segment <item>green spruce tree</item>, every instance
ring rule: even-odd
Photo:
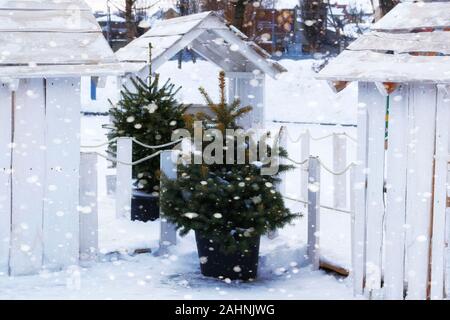
[[[202,164],[178,165],[179,176],[177,180],[169,180],[163,177],[163,186],[161,204],[166,217],[177,226],[181,235],[186,235],[189,231],[194,230],[215,243],[219,243],[222,251],[228,253],[239,251],[245,254],[254,243],[253,238],[282,227],[297,217],[285,206],[282,196],[276,189],[276,185],[280,182],[278,175],[261,175],[261,169],[260,164],[249,163],[249,151],[247,146],[245,164],[214,164],[210,165]],[[219,78],[220,101],[216,104],[202,87],[200,91],[209,107],[209,113],[198,113],[195,119],[203,121],[204,128],[215,128],[224,133],[226,129],[238,129],[237,120],[252,110],[251,106],[241,107],[238,98],[228,105],[225,93],[225,74],[221,72]],[[291,166],[280,165],[279,173],[291,169]],[[280,156],[286,156],[286,152],[282,150]],[[203,143],[205,149],[208,144]],[[237,141],[235,136],[235,147]]]
[[[110,114],[112,121],[112,127],[108,135],[109,139],[120,137],[132,137],[147,145],[159,145],[167,143],[171,141],[172,132],[178,128],[184,128],[185,124],[184,115],[187,107],[177,102],[175,96],[180,89],[171,84],[169,80],[160,86],[158,74],[147,81],[137,78],[131,78],[132,88],[131,90],[124,86],[121,91],[121,98],[117,104],[112,106],[110,110]],[[133,166],[133,177],[137,180],[136,187],[142,191],[159,195],[160,175],[160,159],[157,157],[137,165]],[[141,159],[157,151],[152,150],[135,143],[133,145],[133,161]],[[111,145],[110,150],[115,152],[115,145]]]

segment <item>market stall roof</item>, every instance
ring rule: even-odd
[[[127,72],[135,73],[145,68],[149,58],[149,43],[152,47],[152,66],[154,70],[173,57],[181,50],[187,47],[191,48],[200,55],[217,65],[227,72],[251,72],[258,70],[275,78],[279,74],[286,71],[281,65],[271,59],[269,54],[252,42],[247,40],[246,36],[233,27],[227,26],[223,20],[211,11],[197,14],[175,18],[158,22],[152,29],[123,48],[116,53],[119,60],[124,63]]]
[[[56,75],[60,76],[118,74],[117,61],[90,9],[84,1],[78,0],[0,0],[0,77],[11,77],[20,78]]]
[[[372,27],[373,31],[360,37],[319,73],[318,78],[334,81],[356,81],[450,83],[450,2],[403,2],[398,5]]]

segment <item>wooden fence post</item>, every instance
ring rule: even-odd
[[[279,133],[279,147],[285,149],[283,150],[287,150],[287,128],[284,126],[282,126]],[[280,184],[277,186],[277,190],[283,195],[287,194],[286,193],[286,177],[287,177],[286,173],[281,173],[279,177],[281,180]],[[281,165],[285,165],[286,163],[286,159],[280,157],[279,160],[279,164]]]
[[[97,184],[98,179],[97,174],[97,163],[98,158],[96,153],[81,153],[80,170],[79,216],[79,242],[80,260],[94,260],[98,251],[98,202],[97,197],[98,193]]]
[[[0,83],[0,274],[8,275],[9,267],[10,241],[11,223],[11,177],[12,171],[11,154],[12,150],[11,146],[12,136],[12,112],[15,94],[11,91],[6,83]]]
[[[333,134],[333,171],[338,172],[344,170],[347,162],[347,137],[337,134]],[[346,173],[341,175],[333,175],[334,199],[334,207],[336,208],[345,209],[347,206],[347,177]]]
[[[407,193],[417,196],[407,197],[406,224],[410,226],[406,232],[407,261],[406,266],[406,272],[408,284],[407,299],[412,300],[426,300],[429,286],[430,237],[433,202],[433,176],[435,140],[436,108],[437,89],[435,84],[410,84],[408,143],[408,170]]]
[[[126,219],[131,220],[131,208],[132,186],[132,166],[124,164],[118,162],[117,165],[116,196],[116,218],[121,218],[125,217]],[[117,160],[126,163],[132,163],[132,138],[127,137],[117,139]]]
[[[308,237],[307,254],[309,262],[312,266],[313,270],[318,270],[320,266],[320,164],[317,157],[309,156],[309,166],[308,174],[309,172],[308,191]]]
[[[160,208],[160,219],[161,221],[159,250],[158,253],[159,255],[167,253],[167,248],[172,245],[176,245],[177,239],[177,234],[175,226],[171,223],[170,223],[165,219],[164,214]],[[169,179],[173,180],[177,179],[177,163],[172,162],[172,150],[166,150],[161,153],[160,158],[160,167],[161,173],[165,175]],[[161,191],[164,187],[161,185]],[[159,196],[162,197],[162,191]]]
[[[385,238],[384,286],[384,298],[391,300],[404,299],[404,277],[405,243],[406,200],[407,170],[407,147],[408,125],[408,91],[409,93],[408,85],[401,84],[393,96],[402,98],[400,99],[391,99],[389,111],[388,146],[387,152],[386,195]]]
[[[434,177],[434,185],[432,234],[431,279],[430,299],[444,299],[444,287],[446,267],[446,263],[445,259],[446,255],[446,203],[447,189],[446,185],[447,181],[448,161],[448,149],[449,137],[448,123],[450,102],[445,97],[445,89],[438,85],[438,95],[436,115],[436,127]]]
[[[309,130],[306,130],[301,139],[301,154],[300,161],[304,161],[305,159],[309,158],[310,154],[310,134]],[[308,199],[308,172],[305,168],[301,168],[301,181],[300,179],[301,185],[301,199],[305,201]]]
[[[286,173],[281,173],[279,177],[281,180],[281,182],[275,186],[277,190],[283,197],[286,193],[286,180],[287,176]],[[280,128],[279,143],[279,147],[284,149],[287,150],[287,131],[286,133],[287,128],[284,126]],[[267,235],[270,240],[277,238],[279,234],[278,230],[274,230],[276,231],[269,232]],[[281,166],[286,164],[286,160],[282,158],[278,158],[278,162]]]
[[[355,195],[356,191],[355,187],[356,175],[356,171],[354,166],[350,170],[350,186],[349,190],[350,194],[349,200],[350,204],[351,220],[351,261],[350,274],[353,282],[355,285],[355,277],[354,273],[355,269],[355,264],[357,260],[356,256],[356,252],[355,248],[354,243],[356,239],[355,234],[356,229],[355,220],[355,210],[356,202]]]
[[[368,139],[368,117],[367,104],[360,104],[358,105],[357,152],[357,165],[354,170],[354,204],[355,208],[354,217],[353,237],[352,246],[354,261],[352,266],[353,276],[354,295],[363,294],[364,286],[366,259],[366,246],[367,242],[366,235],[366,225],[367,179],[367,173],[368,151],[367,143]],[[359,91],[360,99],[366,101],[366,92],[368,89],[368,83],[359,82]]]
[[[380,94],[374,83],[368,83],[366,89],[360,92],[361,96],[360,101],[367,106],[368,118],[368,142],[367,147],[368,151],[367,164],[368,176],[367,174],[366,213],[366,232],[367,240],[365,285],[368,293],[373,297],[379,297],[381,287],[382,273],[382,260],[383,218],[385,210],[384,205],[384,173],[385,151],[385,133],[386,113],[387,97]]]

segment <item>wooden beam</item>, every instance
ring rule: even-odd
[[[446,268],[446,211],[447,182],[448,162],[447,163],[449,136],[448,123],[450,103],[449,100],[444,99],[445,89],[441,85],[438,89],[436,116],[436,132],[435,153],[433,197],[431,253],[431,277],[430,282],[431,286],[430,295],[430,299],[443,299],[445,295],[444,292],[444,284]]]
[[[396,300],[404,298],[404,281],[405,241],[406,202],[407,192],[406,194],[407,174],[407,148],[408,124],[409,87],[406,83],[399,87],[395,97],[390,98],[390,107],[389,112],[390,116],[388,136],[387,163],[386,185],[385,248],[384,281],[384,295],[385,299],[394,299]]]

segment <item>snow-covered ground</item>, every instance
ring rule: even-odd
[[[99,217],[100,257],[98,262],[69,268],[59,272],[42,271],[39,275],[13,278],[0,275],[0,299],[109,299],[323,299],[352,299],[351,280],[321,271],[312,271],[305,261],[305,246],[307,235],[307,217],[298,219],[294,224],[283,229],[275,240],[262,239],[259,276],[255,282],[247,283],[228,282],[201,277],[194,237],[190,235],[179,239],[177,246],[172,248],[169,255],[158,257],[151,254],[133,254],[136,249],[151,249],[154,253],[158,247],[159,227],[158,222],[141,223],[115,219],[114,197],[106,193],[106,174],[109,170],[106,161],[99,160]],[[356,90],[351,88],[338,95],[333,94],[325,82],[312,80],[311,60],[299,61],[283,60],[282,64],[288,68],[289,72],[276,81],[269,79],[267,83],[267,127],[275,131],[281,124],[272,121],[318,122],[351,124],[356,120]],[[350,215],[323,209],[321,219],[321,252],[324,259],[347,268],[350,264]],[[200,102],[197,90],[199,85],[206,85],[211,91],[215,91],[217,72],[207,62],[185,63],[182,70],[178,70],[174,61],[165,65],[159,70],[163,77],[170,76],[175,83],[184,84],[179,98],[191,102]],[[101,125],[108,122],[108,116],[85,116],[82,120],[82,145],[91,145],[106,141],[105,132]],[[356,136],[355,128],[286,123],[290,137],[295,137],[308,129],[315,138],[334,132],[343,132]],[[332,160],[332,146],[330,138],[311,143],[311,152],[320,156],[323,161],[331,166]],[[287,196],[299,198],[299,170],[295,170],[287,175]],[[332,177],[323,170],[322,175],[322,203],[331,205],[332,193]],[[288,150],[292,158],[300,160],[300,145],[289,141]],[[347,162],[354,160],[355,147],[349,140]],[[304,212],[303,206],[288,200],[288,205],[296,212]]]

